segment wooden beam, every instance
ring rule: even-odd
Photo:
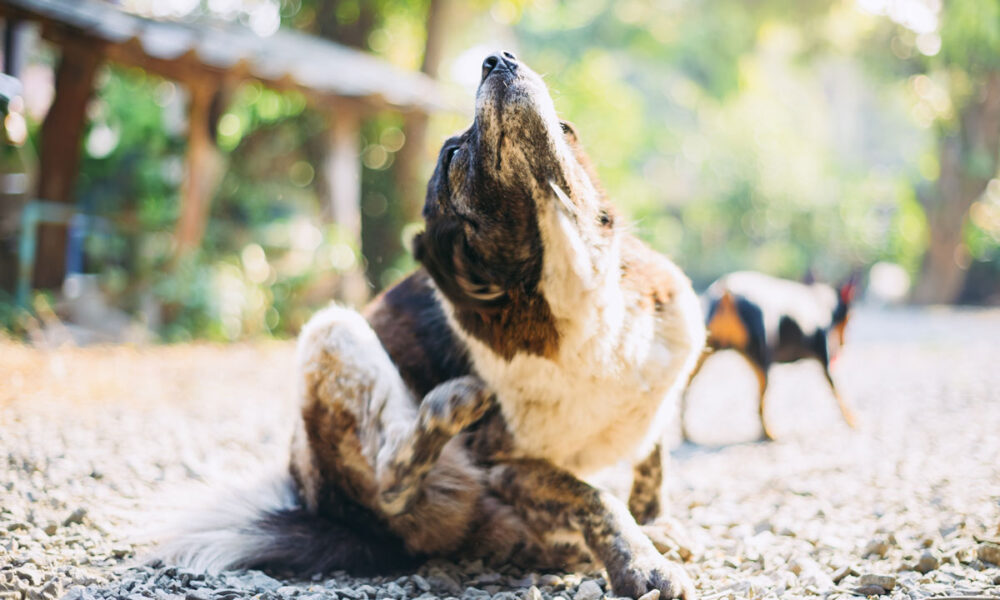
[[[189,86],[188,129],[188,145],[185,161],[185,178],[182,184],[180,212],[175,229],[175,238],[178,253],[183,254],[198,248],[205,233],[212,198],[222,172],[223,160],[213,141],[212,129],[214,125],[212,106],[213,100],[219,89],[218,84],[206,80]]]
[[[93,90],[95,74],[102,61],[101,42],[79,38],[64,42],[55,82],[55,97],[42,126],[40,145],[39,178],[38,197],[44,200],[67,204],[73,202],[73,191],[80,163],[87,105]],[[34,286],[41,288],[60,287],[65,274],[66,226],[44,225],[39,230],[37,261],[34,272]]]

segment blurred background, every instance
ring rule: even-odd
[[[482,59],[495,48],[510,49],[546,78],[560,115],[574,122],[609,192],[640,237],[678,261],[700,290],[726,271],[754,269],[793,279],[808,277],[835,283],[856,271],[868,272],[867,300],[885,304],[1000,304],[1000,0],[572,0],[329,0],[0,0],[4,28],[3,145],[0,157],[0,327],[15,336],[64,335],[80,342],[291,337],[315,309],[335,298],[358,305],[414,268],[408,242],[419,229],[425,185],[442,139],[468,125]]]

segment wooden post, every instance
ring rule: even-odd
[[[319,180],[321,197],[325,199],[331,220],[337,224],[346,232],[353,247],[360,251],[361,245],[361,186],[360,135],[361,117],[354,109],[338,106],[333,113],[327,135],[327,149],[323,169],[323,175]],[[350,272],[344,273],[339,292],[341,300],[357,305],[363,303],[369,295],[367,283],[359,265]]]
[[[332,220],[349,233],[353,242],[360,243],[361,227],[360,200],[361,202],[360,120],[357,114],[352,111],[341,110],[335,114],[328,132],[328,148],[326,162],[324,166],[324,179],[328,187],[327,194],[329,213]]]
[[[61,46],[62,53],[56,75],[54,100],[43,123],[41,132],[38,194],[41,199],[61,203],[73,203],[72,194],[80,162],[83,136],[86,120],[86,108],[92,92],[95,74],[101,62],[100,43],[90,39],[73,37],[66,39]],[[39,230],[37,259],[33,278],[35,287],[50,288],[60,286],[65,274],[65,258],[67,242],[67,228],[62,225],[43,225]]]
[[[212,130],[214,123],[212,117],[212,101],[220,86],[207,80],[189,84],[189,103],[188,146],[185,159],[186,166],[180,201],[180,213],[175,229],[175,238],[178,254],[183,254],[198,248],[205,233],[212,198],[222,172],[222,159],[214,144]]]

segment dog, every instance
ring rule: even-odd
[[[656,589],[663,597],[693,600],[696,591],[682,566],[664,557],[649,536],[662,536],[663,434],[676,409],[676,400],[703,349],[705,334],[699,301],[683,271],[629,234],[602,189],[572,126],[558,118],[543,79],[507,51],[485,58],[471,128],[444,142],[426,192],[425,230],[414,239],[414,254],[421,268],[376,298],[362,313],[334,306],[317,313],[302,330],[298,344],[299,410],[289,468],[259,488],[215,509],[215,517],[190,518],[158,551],[163,560],[205,570],[252,566],[307,574],[342,569],[361,574],[405,568],[427,557],[480,558],[487,564],[562,569],[596,560],[605,567],[615,595],[637,597]],[[596,483],[601,473],[624,463],[632,482],[620,496]]]
[[[711,284],[705,293],[707,340],[706,348],[692,376],[696,375],[709,355],[718,350],[729,349],[738,351],[752,366],[759,383],[758,411],[762,429],[762,439],[775,440],[765,417],[765,396],[770,368],[773,364],[793,362],[804,359],[815,359],[820,363],[845,421],[852,429],[858,424],[854,411],[837,389],[830,372],[830,367],[843,347],[851,307],[858,289],[858,275],[853,275],[836,289],[823,283],[803,283],[777,278],[756,272],[744,271],[726,275]],[[681,421],[684,439],[689,439],[682,410]]]

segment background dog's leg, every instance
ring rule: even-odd
[[[758,391],[759,395],[758,400],[758,412],[762,430],[762,435],[761,439],[772,440],[776,439],[768,425],[766,418],[766,393],[768,382],[768,375],[767,371],[768,367],[760,365],[751,355],[743,354],[753,369],[758,381]]]
[[[824,365],[824,373],[844,419],[847,424],[852,428],[857,428],[857,419],[854,412],[846,399],[840,394],[835,385],[828,366]]]
[[[679,565],[664,559],[629,513],[626,505],[611,494],[592,487],[570,473],[542,460],[524,459],[501,464],[492,470],[490,480],[491,491],[513,508],[535,529],[555,528],[567,524],[579,528],[590,550],[604,563],[615,595],[638,597],[655,588],[666,598],[682,598],[694,600],[695,592],[689,577]]]
[[[377,477],[380,507],[389,515],[398,515],[408,510],[419,496],[422,481],[436,464],[446,443],[466,427],[479,420],[493,404],[493,396],[478,377],[466,376],[446,381],[433,389],[421,400],[418,417],[409,431],[394,440],[385,440],[378,457]]]

